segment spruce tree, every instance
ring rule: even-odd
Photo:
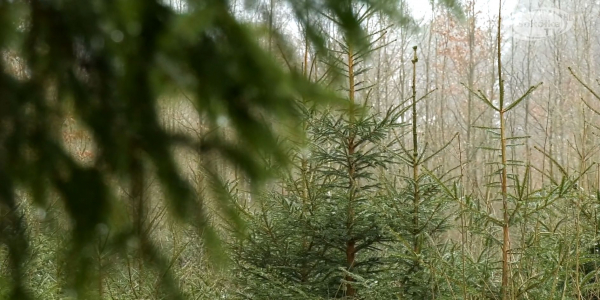
[[[248,212],[249,237],[235,248],[244,280],[253,281],[253,296],[276,294],[285,289],[287,295],[294,295],[301,299],[307,295],[315,298],[365,295],[360,291],[374,281],[373,276],[383,265],[382,243],[391,240],[388,225],[379,205],[382,186],[376,180],[377,168],[388,166],[392,155],[379,143],[385,140],[391,128],[401,126],[397,123],[398,111],[396,107],[382,116],[370,113],[363,113],[350,124],[345,114],[335,111],[318,112],[309,120],[308,144],[295,150],[294,168],[280,186],[263,195],[253,212]],[[356,146],[351,153],[347,150],[353,140]]]
[[[294,168],[287,175],[281,186],[262,196],[262,201],[254,211],[249,213],[249,238],[237,246],[240,254],[238,262],[244,275],[253,274],[254,279],[244,278],[253,282],[250,295],[265,295],[261,293],[285,290],[287,295],[299,297],[365,297],[374,281],[374,274],[383,268],[381,245],[392,238],[378,204],[383,186],[378,181],[377,170],[387,168],[392,161],[392,155],[389,149],[393,129],[403,125],[398,122],[403,111],[398,105],[381,114],[372,113],[367,97],[370,86],[363,80],[365,58],[372,51],[370,46],[382,33],[378,32],[368,35],[370,40],[360,41],[351,41],[349,36],[338,42],[340,56],[333,65],[348,82],[341,84],[346,98],[344,103],[320,109],[306,108],[304,115],[307,134],[306,141],[294,149]],[[368,11],[357,18],[363,21],[374,11]],[[259,277],[268,282],[268,287],[258,285]]]
[[[447,272],[444,267],[443,258],[438,255],[446,247],[440,238],[452,226],[448,220],[451,216],[447,211],[450,206],[450,199],[442,191],[443,184],[454,178],[444,178],[444,171],[436,167],[431,170],[427,169],[428,164],[456,139],[452,138],[444,143],[440,149],[428,149],[428,144],[422,142],[421,127],[418,108],[420,101],[427,101],[427,96],[433,91],[428,91],[422,96],[418,98],[417,77],[417,65],[418,61],[417,46],[413,46],[411,86],[412,92],[408,105],[411,121],[407,137],[398,134],[394,130],[394,161],[397,168],[384,172],[394,174],[394,176],[382,176],[381,180],[386,186],[381,195],[380,212],[387,219],[386,223],[394,238],[388,245],[388,270],[395,278],[394,282],[400,287],[394,295],[409,299],[429,299],[446,293],[454,287],[447,284],[443,274]]]

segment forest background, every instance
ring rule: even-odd
[[[45,1],[0,1],[0,47],[2,54],[0,88],[0,298],[21,299],[598,299],[600,175],[598,137],[600,114],[597,70],[600,32],[596,29],[600,8],[591,1],[442,1],[417,6],[403,1],[283,1]]]

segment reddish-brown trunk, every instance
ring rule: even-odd
[[[352,268],[354,264],[355,260],[355,241],[350,239],[347,243],[346,251],[346,255],[348,270],[350,271]],[[347,282],[346,295],[347,297],[351,297],[355,296],[356,292],[351,283],[353,279],[350,275],[346,275],[345,279],[348,283]]]

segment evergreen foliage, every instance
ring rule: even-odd
[[[384,187],[376,182],[378,167],[386,167],[391,163],[392,156],[385,146],[390,131],[398,126],[399,109],[395,108],[380,116],[366,112],[351,125],[344,113],[333,111],[313,112],[311,117],[306,119],[308,132],[306,144],[300,145],[294,151],[294,166],[281,186],[262,196],[258,209],[248,212],[249,239],[240,244],[235,252],[239,254],[239,264],[243,270],[244,285],[249,287],[251,297],[268,298],[276,294],[316,299],[345,296],[345,278],[350,274],[357,289],[369,288],[373,283],[374,273],[382,271],[383,245],[392,239],[380,205],[393,199],[379,196]],[[347,245],[349,240],[354,243],[355,264],[348,266],[347,261]],[[358,146],[351,156],[347,150],[349,135],[353,135]],[[348,168],[357,171],[349,176]]]

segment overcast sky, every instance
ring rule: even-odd
[[[430,1],[416,0],[407,0],[410,6],[413,13],[413,17],[416,19],[420,19],[422,18],[429,19],[431,16],[431,8]],[[492,0],[477,0],[476,3],[476,10],[480,11],[484,14],[491,16],[497,15],[498,7],[498,1]],[[503,0],[503,15],[508,16],[514,12],[519,2],[525,2],[527,1],[511,0]]]

